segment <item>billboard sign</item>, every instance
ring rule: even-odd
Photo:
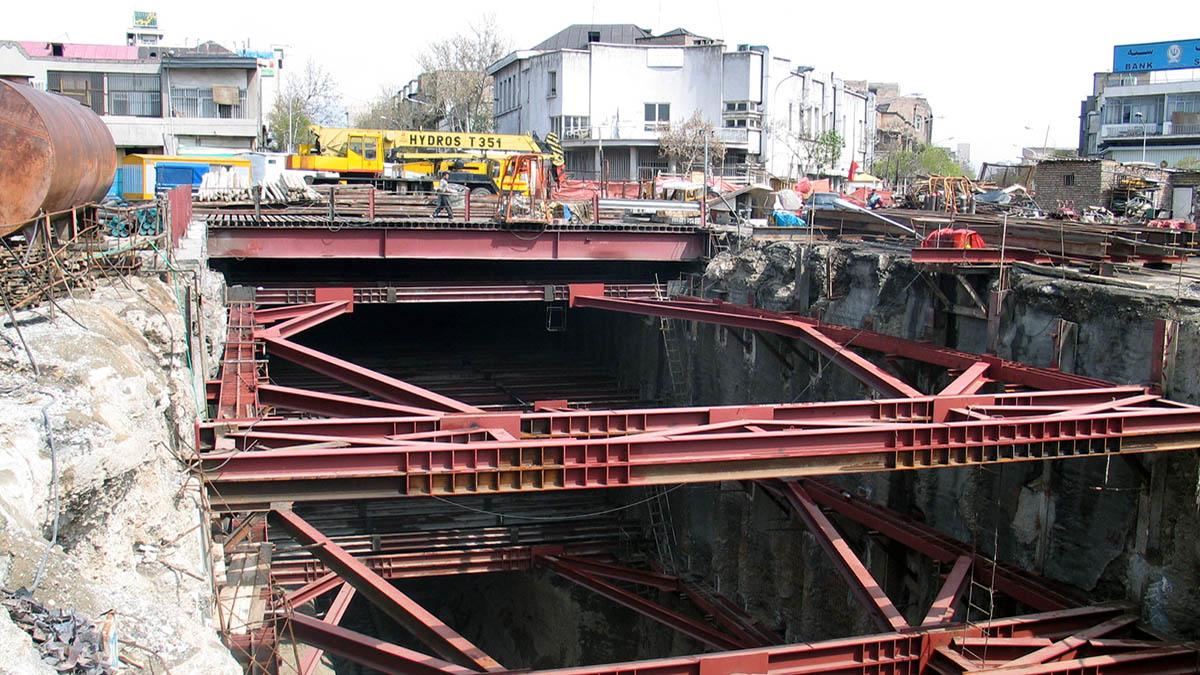
[[[1125,45],[1114,46],[1113,72],[1135,72],[1178,69],[1200,68],[1200,39]]]
[[[157,17],[156,12],[140,11],[134,11],[134,26],[144,28],[157,28]]]

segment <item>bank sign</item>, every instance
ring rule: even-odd
[[[1114,46],[1113,72],[1128,72],[1200,68],[1200,39],[1127,45]]]

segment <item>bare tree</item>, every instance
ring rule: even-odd
[[[477,23],[469,24],[467,31],[445,40],[432,43],[416,58],[423,71],[420,81],[420,100],[429,105],[442,125],[453,131],[490,131],[492,127],[492,79],[485,70],[508,51],[508,43],[501,35],[493,15],[486,15]]]
[[[360,128],[383,129],[423,129],[437,123],[429,107],[421,102],[408,100],[398,93],[398,88],[387,84],[381,88],[380,94],[368,104],[367,108],[354,115],[353,126]]]
[[[275,148],[294,150],[297,143],[309,138],[308,128],[310,124],[336,125],[341,109],[341,97],[333,76],[320,65],[309,58],[301,72],[289,74],[276,98],[273,108],[267,115],[267,125]]]
[[[688,120],[678,125],[672,124],[659,138],[660,154],[669,158],[675,162],[678,171],[686,173],[698,168],[703,168],[705,136],[708,137],[709,166],[723,163],[725,148],[723,141],[716,135],[713,124],[703,119],[701,112],[698,108]]]

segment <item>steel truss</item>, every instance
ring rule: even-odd
[[[268,309],[232,306],[226,367],[211,393],[217,416],[199,430],[202,474],[214,509],[239,514],[260,511],[310,551],[314,560],[276,562],[275,583],[295,587],[276,610],[277,620],[252,641],[282,634],[388,673],[508,672],[389,583],[391,578],[543,568],[719,649],[741,650],[673,659],[548,671],[565,675],[731,675],[735,673],[965,673],[1000,667],[1011,673],[1194,672],[1200,665],[1195,648],[1171,644],[1136,628],[1125,606],[1085,607],[1069,593],[1024,572],[1001,566],[994,573],[996,589],[1042,613],[970,624],[955,623],[964,586],[982,569],[972,549],[922,525],[809,477],[823,475],[1200,448],[1200,408],[1163,399],[1144,387],[1120,386],[1071,374],[721,302],[687,299],[670,301],[605,297],[603,286],[571,286],[571,305],[707,322],[793,338],[851,374],[882,399],[795,404],[579,411],[563,400],[539,402],[533,412],[493,413],[294,343],[295,334],[353,309],[349,298]],[[883,632],[877,635],[789,646],[727,602],[668,574],[619,566],[603,542],[444,545],[435,553],[395,550],[356,557],[353,542],[330,539],[291,510],[290,502],[456,495],[701,482],[732,479],[759,479],[804,521]],[[946,565],[946,581],[922,621],[911,623],[901,615],[822,509],[856,520]],[[407,650],[337,626],[353,592],[365,597],[412,631],[438,658]],[[345,396],[266,384],[264,354],[290,360],[362,391],[363,396]],[[856,349],[946,367],[952,381],[939,391],[924,393]],[[682,592],[719,628],[659,604],[637,588]],[[290,610],[334,589],[340,594],[323,620]],[[1001,385],[1022,390],[984,393]]]

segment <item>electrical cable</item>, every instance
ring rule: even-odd
[[[429,495],[434,499],[465,510],[496,517],[503,519],[511,519],[541,521],[569,520],[595,517],[623,511],[659,498],[684,486],[684,484],[678,484],[661,493],[620,507],[587,514],[555,517],[545,517],[509,515],[477,508],[451,501],[436,495]]]
[[[57,399],[53,393],[41,390],[38,392],[50,397],[51,401],[40,409],[50,451],[51,467],[51,481],[54,518],[51,538],[44,551],[39,563],[29,590],[31,595],[35,592],[40,582],[51,550],[56,545],[59,529],[59,511],[60,499],[58,486],[56,450],[47,411],[50,406],[57,403]]]

